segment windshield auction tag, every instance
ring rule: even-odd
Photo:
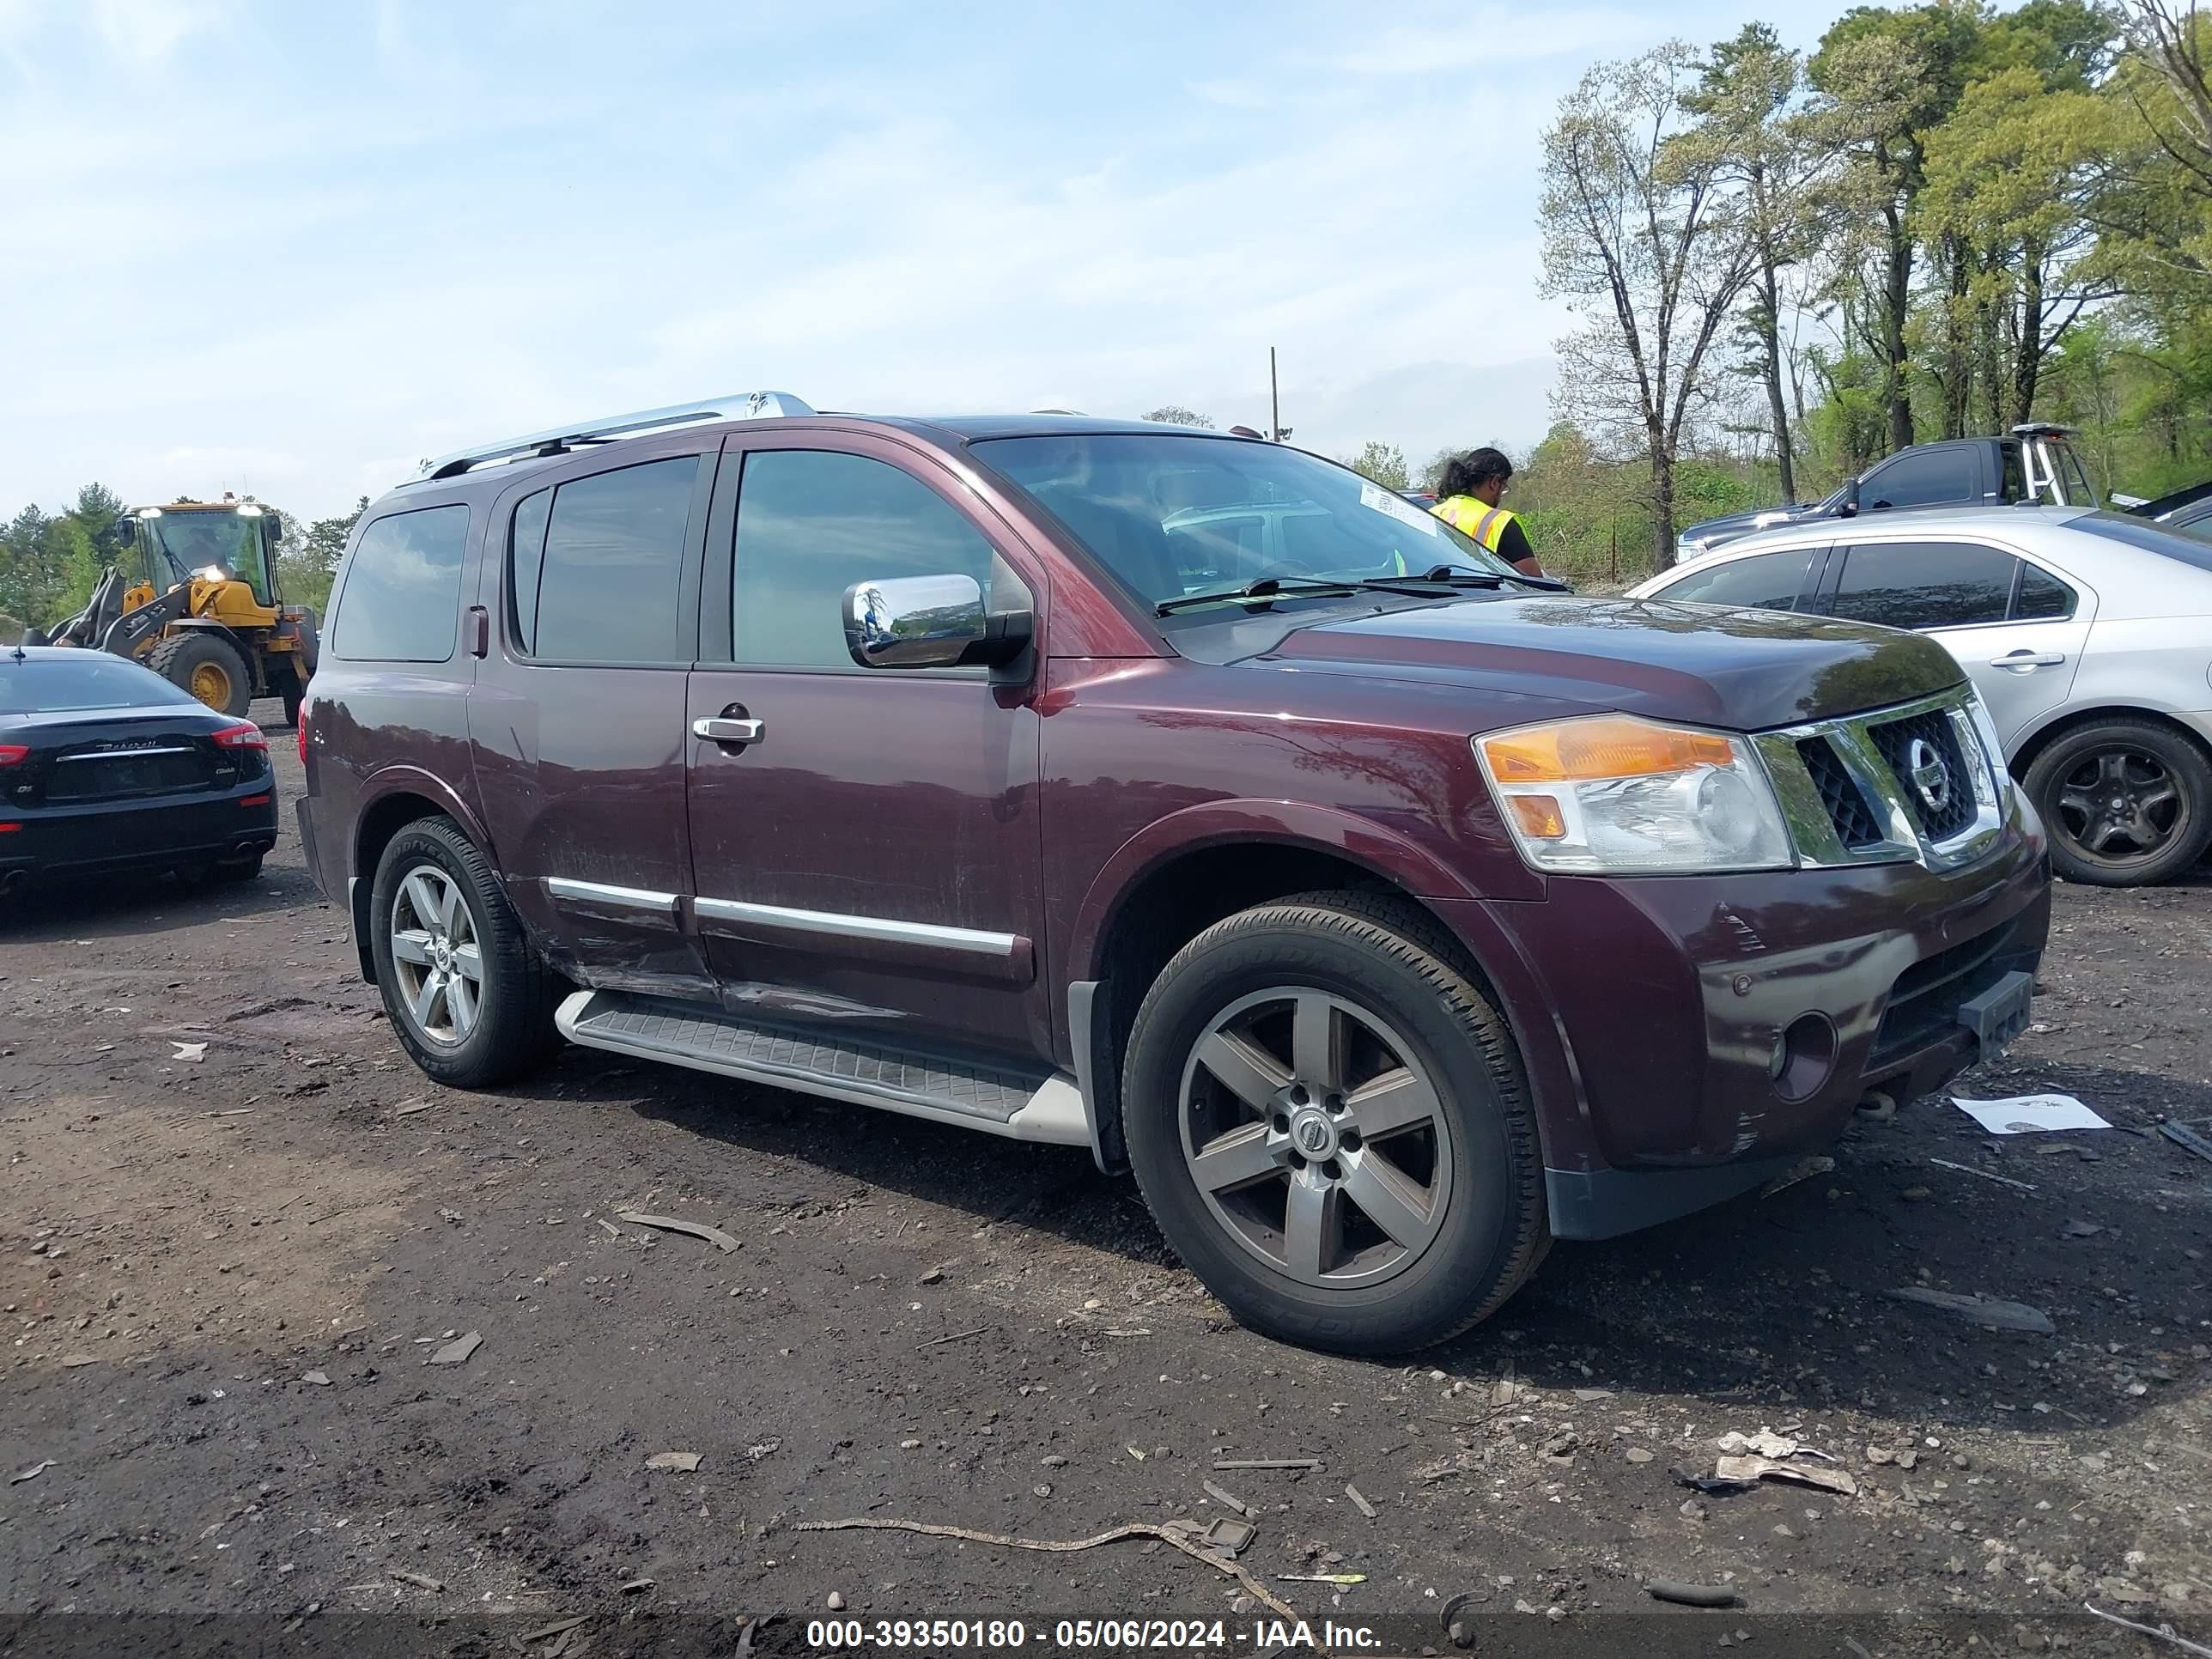
[[[1440,534],[1433,516],[1400,496],[1371,483],[1362,483],[1359,498],[1362,505],[1395,519],[1433,538]]]

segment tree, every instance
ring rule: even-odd
[[[1916,246],[1910,218],[1923,185],[1926,134],[1947,118],[1961,95],[1981,37],[1982,18],[1975,6],[1954,0],[1929,0],[1929,3],[1892,11],[1862,5],[1845,14],[1828,30],[1806,70],[1822,100],[1806,125],[1808,134],[1844,157],[1838,196],[1854,222],[1856,244],[1870,253],[1879,274],[1869,285],[1879,298],[1871,315],[1875,336],[1866,343],[1883,363],[1891,448],[1904,448],[1914,441],[1908,348]]]
[[[1215,424],[1211,417],[1179,404],[1169,404],[1155,408],[1140,417],[1148,422],[1163,422],[1198,428],[1212,429]]]
[[[1378,441],[1368,441],[1356,454],[1340,458],[1341,463],[1384,488],[1395,491],[1410,489],[1410,476],[1407,460],[1399,447]]]
[[[96,480],[80,488],[70,515],[82,526],[95,550],[104,555],[114,550],[118,526],[127,507],[125,501]]]
[[[1634,58],[1595,65],[1566,99],[1543,140],[1543,291],[1585,315],[1582,326],[1557,343],[1562,368],[1553,401],[1559,415],[1603,442],[1636,447],[1649,467],[1656,562],[1662,569],[1674,562],[1675,466],[1686,428],[1709,392],[1712,346],[1752,274],[1753,246],[1742,209],[1711,147],[1677,143],[1689,125],[1698,67],[1690,47],[1677,40]]]
[[[326,610],[336,565],[354,528],[370,502],[364,495],[350,514],[318,520],[307,526],[296,546],[289,545],[291,534],[279,556],[279,576],[288,603],[305,604],[320,614]],[[287,532],[295,532],[297,521],[286,514]]]
[[[1784,271],[1807,256],[1818,234],[1814,199],[1824,176],[1819,148],[1791,113],[1802,80],[1799,54],[1783,48],[1771,26],[1752,22],[1730,40],[1716,45],[1700,70],[1700,86],[1683,101],[1698,118],[1698,126],[1683,137],[1681,149],[1700,148],[1708,153],[1719,177],[1732,179],[1741,191],[1745,227],[1752,243],[1753,275],[1743,328],[1753,347],[1755,371],[1765,391],[1782,494],[1786,501],[1796,499],[1782,322]]]
[[[1972,327],[1986,421],[1997,430],[2031,419],[2045,363],[2090,305],[2112,296],[2117,290],[2094,258],[2099,228],[2089,214],[2105,189],[2113,108],[2088,90],[2051,88],[2038,70],[2023,64],[2002,70],[1969,87],[1949,119],[1928,135],[1923,198],[1917,213],[1924,239],[1943,239],[1962,261],[1962,282],[1954,280],[1948,333],[1955,341]],[[1960,362],[1954,403],[1963,406],[1966,363]]]

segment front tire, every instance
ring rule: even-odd
[[[1395,1353],[1442,1342],[1489,1316],[1533,1273],[1549,1244],[1535,1123],[1518,1056],[1503,1020],[1455,962],[1451,942],[1413,906],[1363,895],[1330,892],[1288,899],[1240,913],[1206,930],[1176,955],[1149,990],[1133,1027],[1124,1076],[1125,1127],[1133,1170],[1167,1241],[1241,1322],[1279,1340],[1350,1352]]]
[[[172,635],[160,641],[150,655],[147,665],[209,707],[234,718],[244,718],[252,698],[252,673],[242,654],[222,635],[206,631],[189,631]]]
[[[2046,825],[2054,866],[2062,877],[2078,883],[2114,886],[2155,884],[2193,866],[2212,839],[2212,766],[2192,741],[2172,729],[2148,720],[2116,720],[2085,725],[2063,732],[2039,753],[2028,769],[2024,786]]]
[[[435,817],[410,823],[392,838],[379,862],[369,904],[371,944],[380,989],[393,1030],[420,1069],[435,1081],[462,1089],[490,1086],[524,1074],[543,1059],[557,1039],[552,1020],[561,981],[539,961],[487,860],[451,820]]]

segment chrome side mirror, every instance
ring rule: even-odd
[[[981,588],[972,576],[948,574],[859,581],[846,591],[843,605],[845,637],[853,660],[869,668],[913,668],[951,666],[980,659],[969,653],[984,645],[990,633]]]
[[[845,591],[842,627],[854,662],[868,668],[917,668],[957,666],[1016,667],[1030,645],[1035,620],[1029,611],[987,614],[981,586],[972,576],[948,574],[859,581]]]

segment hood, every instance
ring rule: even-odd
[[[1964,677],[1954,659],[1937,643],[1917,635],[1794,614],[1642,600],[1547,596],[1417,608],[1308,626],[1287,635],[1261,662],[1315,671],[1358,672],[1384,678],[1453,680],[1474,688],[1740,731],[1763,730],[1885,706],[1955,686]]]
[[[1758,509],[1714,518],[1688,526],[1679,532],[1679,544],[1708,550],[1753,532],[1779,525],[1800,522],[1821,516],[1818,504],[1796,504]]]

